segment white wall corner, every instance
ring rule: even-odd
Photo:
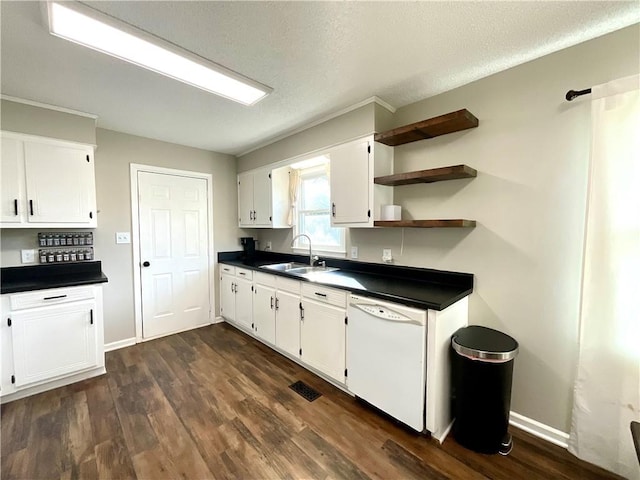
[[[220,323],[224,322],[224,321],[223,317],[219,316],[216,316],[212,322],[210,323],[215,324]]]
[[[509,423],[513,426],[521,429],[535,436],[554,444],[566,449],[568,446],[569,434],[561,431],[537,421],[511,411]]]
[[[116,350],[130,346],[134,345],[136,344],[136,340],[135,336],[130,338],[113,342],[104,345],[105,352]]]

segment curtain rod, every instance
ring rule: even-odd
[[[589,88],[587,89],[581,90],[575,91],[577,90],[570,90],[566,93],[565,97],[567,101],[571,101],[575,99],[576,97],[588,94],[591,94],[592,90],[593,89]]]

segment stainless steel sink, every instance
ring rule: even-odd
[[[291,269],[286,272],[295,275],[301,275],[303,276],[308,274],[325,273],[334,271],[338,270],[338,268],[318,266],[314,267],[308,266],[300,267]]]
[[[337,268],[320,266],[310,266],[302,263],[292,262],[287,262],[285,263],[281,263],[261,266],[260,268],[288,273],[294,275],[298,275],[302,276],[310,274],[323,273],[339,270]]]
[[[288,262],[284,263],[280,263],[260,266],[260,268],[291,273],[290,271],[295,269],[304,268],[309,268],[309,266],[305,264],[301,263],[293,262]]]

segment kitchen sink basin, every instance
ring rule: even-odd
[[[338,270],[337,268],[329,267],[317,266],[313,267],[309,266],[301,267],[291,269],[286,273],[297,275],[301,275],[303,276],[309,274],[324,273]]]
[[[305,264],[301,263],[293,262],[287,262],[285,263],[281,263],[266,265],[259,267],[265,269],[278,271],[291,273],[291,270],[302,268],[309,268],[309,266]]]
[[[320,273],[324,273],[338,270],[337,268],[320,266],[310,266],[306,264],[294,262],[287,262],[285,263],[281,263],[261,266],[260,268],[288,273],[294,275],[298,275],[302,276],[310,274]]]

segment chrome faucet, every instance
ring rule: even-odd
[[[313,266],[314,262],[314,258],[312,252],[312,248],[311,241],[310,237],[306,234],[298,234],[292,239],[291,246],[293,247],[295,243],[296,239],[300,238],[301,237],[306,237],[308,241],[309,245],[309,266]]]

